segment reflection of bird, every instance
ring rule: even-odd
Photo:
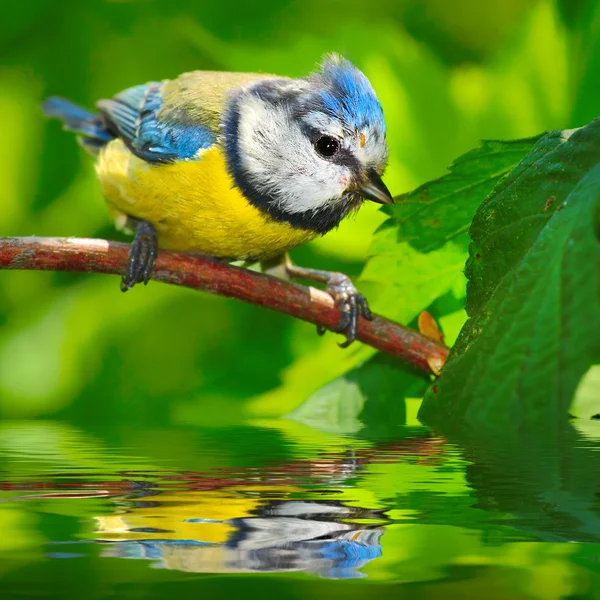
[[[123,291],[150,277],[159,246],[166,249],[199,252],[230,260],[261,261],[265,267],[282,265],[287,275],[324,282],[343,314],[339,327],[353,341],[358,316],[371,317],[366,303],[345,275],[296,267],[281,259],[288,250],[336,227],[344,217],[360,206],[363,198],[386,204],[393,201],[381,178],[387,159],[384,115],[368,79],[351,63],[335,55],[325,59],[319,71],[301,79],[242,73],[190,72],[172,80],[135,86],[97,104],[98,111],[95,115],[61,98],[51,98],[42,106],[47,115],[64,121],[66,128],[79,134],[82,145],[97,157],[96,168],[105,196],[120,225],[135,230],[128,270],[121,283]]]
[[[105,556],[152,559],[165,568],[197,573],[266,572],[300,571],[315,572],[330,578],[353,578],[365,576],[357,570],[381,555],[382,527],[354,523],[358,519],[378,520],[382,525],[386,518],[378,511],[347,506],[340,503],[296,500],[263,500],[260,494],[286,496],[298,491],[293,488],[275,486],[271,489],[259,488],[243,488],[248,498],[225,488],[215,492],[188,492],[162,493],[156,496],[156,506],[145,507],[144,503],[114,515],[96,516],[96,541],[111,544],[102,552]]]

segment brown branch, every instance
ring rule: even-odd
[[[157,281],[183,286],[237,299],[273,310],[331,329],[339,322],[340,315],[329,295],[322,290],[298,285],[263,274],[231,265],[210,257],[166,251],[160,251],[152,278]],[[22,237],[18,238],[0,238],[0,269],[50,270],[61,271],[93,272],[119,275],[125,271],[129,248],[128,244],[95,239]],[[430,374],[446,360],[448,350],[445,346],[412,330],[376,315],[372,322],[360,318],[357,337],[360,341],[418,368]]]

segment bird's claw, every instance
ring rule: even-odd
[[[368,306],[367,301],[358,291],[347,276],[341,273],[334,273],[328,283],[326,289],[333,299],[341,315],[340,321],[333,330],[346,336],[346,341],[340,344],[340,347],[345,348],[349,346],[356,338],[358,321],[359,316],[363,316],[366,320],[372,320],[373,316]],[[318,326],[317,331],[321,336],[324,332],[324,328]]]
[[[147,284],[151,276],[158,253],[158,242],[156,232],[152,224],[146,221],[140,221],[136,228],[135,236],[130,246],[127,269],[126,274],[121,277],[121,291],[125,292],[130,289],[137,283],[142,283]]]

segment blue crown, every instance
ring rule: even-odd
[[[321,88],[319,94],[323,111],[335,118],[342,119],[351,128],[360,129],[366,126],[377,128],[381,133],[385,133],[385,122],[381,105],[372,86],[364,74],[349,61],[336,54],[332,54],[325,57],[320,67],[320,71],[310,77],[320,80]]]

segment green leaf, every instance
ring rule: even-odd
[[[581,380],[577,388],[570,410],[570,414],[576,417],[587,419],[593,418],[598,420],[600,413],[600,365],[593,365],[588,371]]]
[[[388,317],[404,323],[410,322],[439,297],[458,287],[464,288],[463,275],[465,252],[452,241],[441,248],[426,255],[410,247],[409,243],[396,244],[392,242],[394,250],[385,252],[370,259],[361,276],[361,290],[368,298],[372,308]]]
[[[370,437],[383,437],[405,424],[406,416],[405,398],[411,396],[422,396],[426,383],[426,379],[386,356],[378,355],[363,365],[352,370],[328,384],[313,394],[300,406],[287,416],[291,419],[319,430],[340,434],[354,434],[359,432]]]
[[[289,419],[332,433],[356,433],[361,429],[362,425],[358,419],[358,415],[362,410],[365,400],[357,382],[345,375],[328,384],[309,397],[305,402],[289,415]]]
[[[371,256],[361,276],[362,287],[375,310],[402,322],[410,322],[438,298],[453,290],[462,297],[464,283],[463,268],[467,253],[468,241],[467,230],[477,207],[500,179],[513,169],[534,145],[537,137],[510,142],[487,141],[479,148],[469,152],[456,160],[446,175],[397,198],[397,204],[387,209],[390,217],[376,233],[370,251]]]
[[[587,369],[600,358],[600,245],[593,229],[600,194],[600,118],[583,128],[547,134],[509,176],[502,181],[477,212],[470,231],[472,239],[466,273],[469,280],[467,291],[467,310],[470,320],[466,323],[439,379],[426,395],[419,417],[429,422],[464,420],[472,424],[492,423],[502,427],[514,426],[523,421],[551,423],[566,415],[578,382]]]
[[[528,154],[540,136],[514,141],[484,141],[480,147],[465,154],[454,161],[448,174],[436,180],[426,183],[410,193],[396,197],[397,204],[389,209],[392,217],[388,223],[397,227],[399,241],[407,241],[416,249],[422,252],[428,252],[440,248],[447,242],[458,238],[459,244],[467,244],[467,231],[477,208],[501,178],[509,172]]]

